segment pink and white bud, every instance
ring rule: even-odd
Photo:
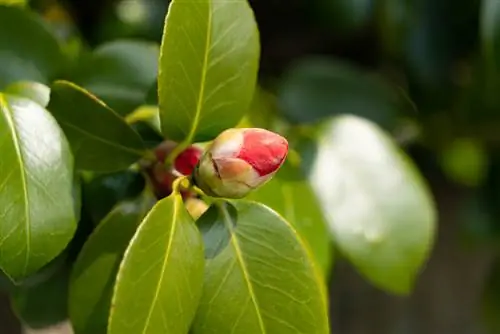
[[[288,143],[286,139],[279,135],[268,130],[256,128],[240,128],[225,130],[214,140],[201,159],[194,173],[194,179],[199,188],[210,196],[230,198],[243,198],[251,191],[271,179],[284,162],[288,152]]]

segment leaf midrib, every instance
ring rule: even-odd
[[[22,186],[24,201],[24,206],[26,237],[26,253],[23,274],[26,273],[29,261],[30,252],[31,246],[31,235],[30,231],[31,219],[28,208],[29,199],[27,185],[27,174],[25,170],[25,164],[20,147],[20,142],[13,117],[13,111],[9,107],[9,105],[4,95],[0,93],[0,109],[5,110],[4,114],[7,124],[11,128],[12,136],[13,143],[17,154],[16,154],[20,169],[20,174]],[[8,276],[10,275],[6,273]]]
[[[170,231],[170,235],[165,253],[165,257],[162,265],[160,277],[158,281],[154,297],[151,303],[151,306],[148,312],[148,315],[143,329],[142,334],[145,334],[149,326],[152,315],[157,302],[162,285],[165,274],[166,269],[170,255],[172,247],[173,241],[175,235],[177,224],[178,223],[176,218],[177,216],[179,203],[177,198],[175,198],[174,201],[172,216],[172,226]]]
[[[240,265],[244,278],[246,284],[253,304],[255,309],[258,321],[259,326],[262,334],[266,334],[266,329],[264,323],[253,287],[250,279],[250,275],[246,267],[246,264],[238,241],[233,227],[231,223],[231,219],[224,204],[217,205],[223,216],[223,221],[231,235],[231,243],[233,247],[238,261],[237,261]]]
[[[196,110],[190,131],[186,139],[186,143],[191,143],[193,140],[199,125],[201,113],[203,106],[207,74],[208,60],[209,57],[212,31],[212,7],[211,0],[207,0],[208,9],[207,26],[206,41],[203,60],[202,69],[202,75],[200,81],[200,91],[198,97],[197,103]]]

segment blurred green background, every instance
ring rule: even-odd
[[[437,243],[412,295],[405,298],[391,296],[371,286],[344,261],[339,259],[329,277],[332,333],[349,334],[500,334],[500,263],[499,259],[500,211],[500,0],[255,0],[251,2],[260,28],[262,51],[259,83],[269,102],[259,121],[266,123],[266,117],[277,115],[297,125],[296,129],[308,133],[335,115],[350,113],[372,120],[390,133],[415,162],[431,187],[439,215],[439,226]],[[99,47],[103,43],[125,38],[135,38],[159,43],[168,2],[164,0],[34,0],[29,4],[44,17],[67,42],[68,53]],[[151,57],[139,57],[134,61],[138,68],[156,66],[154,53]],[[116,110],[126,109],[133,98],[128,91],[123,91],[124,98],[117,101]],[[91,79],[82,75],[74,81],[92,89]],[[114,69],[103,60],[97,65],[103,72]],[[5,313],[3,323],[7,329],[12,319]],[[116,70],[125,75],[124,66]]]

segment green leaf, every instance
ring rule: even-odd
[[[87,333],[92,334],[106,333],[107,325],[115,278],[124,253],[139,224],[154,203],[152,198],[148,196],[141,196],[136,199],[120,203],[112,210],[93,232],[83,247],[74,265],[70,281],[69,302],[69,310],[71,322],[76,333],[83,334]]]
[[[293,123],[302,124],[308,124],[317,122],[329,117],[347,113],[361,116],[372,120],[389,129],[394,126],[398,113],[408,107],[408,101],[395,89],[380,79],[357,68],[350,64],[340,61],[316,56],[301,60],[291,67],[285,75],[278,92],[279,103],[285,117]]]
[[[27,0],[0,0],[0,5],[4,5],[19,6],[25,6]]]
[[[158,202],[141,224],[127,249],[117,277],[109,320],[108,334],[164,333],[179,334],[187,333],[199,302],[203,280],[203,247],[201,237],[192,219],[184,206],[180,194],[174,194]]]
[[[150,88],[156,80],[158,69],[159,46],[155,43],[130,40],[119,40],[103,44],[96,49],[87,57],[83,58],[73,78],[74,82],[83,87],[101,99],[114,110],[123,115],[130,113],[145,101]]]
[[[144,190],[145,184],[145,180],[141,173],[129,170],[125,170],[117,173],[96,175],[83,183],[83,196],[86,209],[96,226],[106,216],[117,203],[128,199],[132,199],[139,195]]]
[[[488,64],[496,70],[500,69],[498,66],[500,63],[500,2],[493,0],[482,0],[481,2],[480,31],[483,54]]]
[[[75,232],[76,225],[72,194],[73,186],[73,161],[68,143],[56,122],[48,112],[36,103],[24,98],[0,94],[0,151],[2,155],[0,166],[0,248],[0,267],[12,280],[18,280],[35,272],[57,256],[65,248]]]
[[[249,334],[264,333],[291,333],[316,334],[329,333],[327,302],[324,281],[315,266],[311,256],[295,231],[286,221],[264,205],[247,201],[235,201],[231,204],[222,202],[212,206],[197,222],[203,234],[206,250],[205,284],[201,301],[192,329],[192,334],[229,333]]]
[[[60,72],[65,64],[65,60],[58,42],[48,27],[39,16],[34,13],[15,6],[6,6],[0,5],[0,21],[2,25],[0,32],[0,73],[0,89],[5,88],[8,84],[19,81],[35,81],[47,84],[52,79]]]
[[[31,328],[36,329],[46,328],[46,327],[57,324],[67,319],[68,311],[68,304],[67,300],[68,292],[69,268],[63,266],[56,274],[48,280],[36,286],[25,288],[18,288],[11,294],[11,301],[12,307],[17,316],[27,325]]]
[[[159,91],[160,116],[163,134],[174,141],[201,142],[213,139],[223,130],[235,126],[247,110],[252,99],[256,83],[260,51],[258,30],[252,10],[246,0],[223,1],[207,0],[194,1],[186,0],[173,0],[170,5],[165,24],[160,56]]]
[[[52,86],[50,100],[48,108],[57,120],[64,131],[71,146],[75,159],[75,164],[78,169],[100,172],[112,172],[126,169],[133,163],[140,159],[144,153],[144,145],[139,135],[118,115],[99,100],[80,87],[65,81],[56,81]]]
[[[6,93],[23,97],[25,97],[39,104],[44,108],[48,105],[50,97],[50,88],[43,84],[37,82],[25,81],[22,81],[13,83],[6,87],[4,91]]]
[[[500,309],[500,262],[498,257],[491,266],[490,274],[485,283],[481,303],[481,316],[484,327],[485,333],[490,334],[495,334],[500,332],[500,320],[498,316]]]
[[[323,23],[326,27],[331,29],[336,32],[341,32],[345,35],[352,34],[370,22],[375,0],[359,0],[355,1],[347,0],[312,0],[310,7],[314,12],[317,21]]]
[[[295,228],[311,249],[316,261],[322,270],[323,274],[328,275],[332,264],[332,259],[333,251],[326,220],[323,215],[322,209],[315,195],[308,182],[302,174],[299,168],[294,166],[288,161],[287,161],[270,181],[249,195],[247,198],[263,203],[279,213],[283,217]]]
[[[434,240],[436,217],[434,205],[426,185],[422,178],[406,155],[398,149],[391,139],[372,122],[353,116],[340,116],[334,120],[319,146],[317,159],[311,174],[312,181],[324,208],[336,246],[368,280],[378,287],[396,294],[408,294],[413,287],[415,279],[428,256]]]

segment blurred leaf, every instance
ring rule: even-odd
[[[316,260],[324,275],[329,275],[333,260],[332,256],[333,252],[331,241],[322,209],[317,201],[316,197],[309,184],[302,174],[300,168],[293,166],[288,160],[281,168],[277,174],[266,184],[249,195],[248,198],[262,203],[277,211],[281,215],[296,229],[311,249]]]
[[[69,267],[61,267],[57,274],[52,277],[48,280],[36,286],[25,288],[17,288],[11,296],[12,303],[12,307],[17,316],[27,325],[31,328],[36,329],[46,328],[46,327],[57,324],[67,319],[67,301],[69,273]]]
[[[485,284],[482,296],[481,314],[486,334],[495,334],[500,332],[500,319],[498,316],[500,312],[500,261],[497,259],[490,268],[492,268],[489,276]]]
[[[446,147],[441,156],[441,164],[448,177],[457,183],[472,187],[481,184],[486,175],[488,160],[488,155],[487,153],[480,143],[472,139],[461,138],[456,140]]]
[[[111,210],[116,204],[122,201],[132,199],[138,196],[143,190],[145,186],[145,178],[138,172],[127,170],[116,173],[96,175],[83,183],[83,195],[85,202],[86,209],[96,226]]]
[[[0,5],[4,5],[25,6],[27,1],[28,0],[0,0]]]
[[[118,40],[101,45],[87,57],[83,58],[74,76],[74,81],[95,95],[120,114],[126,115],[145,102],[148,91],[155,81],[158,73],[158,67],[159,47],[154,43],[130,40]]]
[[[204,293],[192,329],[193,334],[228,333],[278,333],[283,334],[294,333],[329,333],[327,312],[328,310],[324,282],[309,252],[293,228],[281,217],[264,205],[247,201],[235,201],[230,204],[221,202],[211,207],[197,222],[203,234],[206,250],[218,250],[210,255],[206,262]]]
[[[145,334],[160,333],[184,334],[188,331],[198,305],[203,281],[203,247],[201,238],[191,217],[184,207],[181,195],[176,193],[159,201],[142,222],[127,249],[118,273],[113,297],[108,329],[108,334],[141,333]]]
[[[434,240],[436,217],[434,204],[426,185],[412,163],[375,124],[354,116],[340,116],[333,121],[328,133],[320,142],[317,159],[311,176],[313,184],[326,211],[336,246],[354,265],[360,273],[376,286],[392,293],[403,295],[407,294],[412,290],[415,279],[428,256]]]
[[[285,117],[293,123],[314,123],[329,117],[347,113],[361,116],[372,120],[387,128],[392,128],[398,114],[405,106],[406,101],[397,91],[380,79],[344,62],[316,56],[303,59],[290,68],[284,77],[278,92],[279,103]]]
[[[18,96],[27,98],[37,103],[44,108],[48,105],[50,97],[50,88],[43,84],[35,82],[27,81],[20,81],[8,85],[4,91],[5,93]]]
[[[65,61],[60,46],[46,24],[35,13],[16,7],[11,7],[0,5],[0,21],[2,25],[0,32],[0,73],[0,89],[5,88],[8,84],[19,81],[34,81],[47,84],[52,79],[59,74],[65,65]]]
[[[374,1],[372,0],[312,0],[310,6],[313,10],[316,17],[325,25],[335,30],[333,31],[341,31],[346,35],[351,34],[368,23],[371,17]]]
[[[80,334],[97,334],[101,333],[106,334],[107,325],[115,279],[123,254],[142,219],[154,204],[152,197],[142,196],[132,201],[119,203],[106,217],[93,232],[83,247],[74,265],[70,282],[69,303],[70,318],[75,331]]]
[[[73,161],[68,143],[56,122],[47,111],[33,101],[24,98],[0,94],[0,132],[2,136],[1,146],[2,158],[0,164],[0,228],[0,267],[12,280],[19,280],[35,272],[52,260],[65,248],[75,232],[76,225],[72,194],[73,186]]]
[[[96,98],[83,89],[71,83],[64,81],[56,81],[52,86],[50,101],[48,108],[60,124],[71,145],[75,159],[75,164],[78,169],[100,172],[112,172],[125,169],[141,158],[144,153],[145,147],[140,137],[122,118]]]
[[[182,0],[172,0],[165,24],[160,57],[159,92],[160,116],[163,134],[174,141],[201,142],[213,139],[223,130],[235,126],[250,106],[256,84],[260,50],[259,35],[253,12],[246,0],[223,1],[205,0],[196,1]]]
[[[254,93],[253,99],[246,117],[255,127],[259,127],[268,129],[272,129],[273,124],[275,119],[278,112],[277,99],[274,95],[264,90],[263,88],[257,87]]]
[[[495,72],[498,71],[500,63],[500,2],[496,0],[481,0],[481,25],[480,30],[483,54],[487,63]]]
[[[388,54],[394,56],[400,56],[404,48],[405,39],[407,35],[412,22],[411,18],[412,12],[415,2],[411,0],[407,1],[395,0],[378,0],[376,3],[376,8],[377,22],[379,26],[381,42],[383,47]]]

